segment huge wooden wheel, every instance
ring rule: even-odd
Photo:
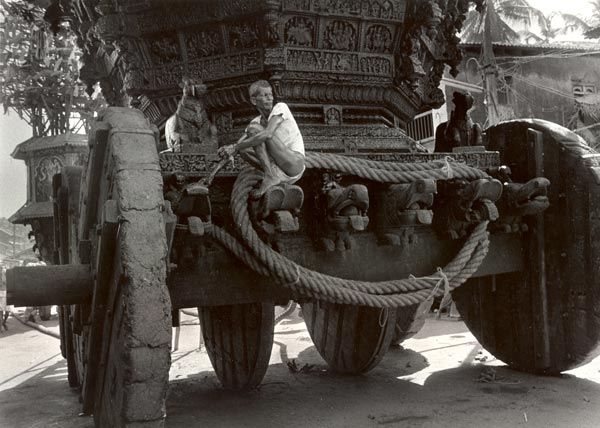
[[[198,308],[200,322],[208,354],[215,372],[221,383],[226,389],[245,390],[258,386],[261,382],[268,367],[273,344],[274,324],[274,303],[251,303]]]
[[[64,173],[58,191],[59,226],[57,233],[61,236],[60,259],[72,263],[90,264],[94,280],[93,296],[91,302],[60,310],[64,346],[68,360],[73,357],[76,375],[74,383],[80,387],[84,413],[93,413],[96,427],[164,426],[165,406],[170,360],[171,326],[171,305],[166,283],[167,248],[163,212],[162,180],[155,143],[155,134],[140,111],[123,108],[111,108],[106,110],[93,128],[90,139],[91,150],[87,168],[82,180],[78,213],[63,201],[74,201],[76,180]]]
[[[303,316],[314,345],[320,354],[332,370],[340,373],[355,374],[364,373],[374,368],[381,360],[387,351],[393,339],[398,313],[397,309],[383,309],[319,302],[302,304]]]
[[[514,182],[524,182],[536,176],[544,176],[550,180],[550,207],[542,214],[526,218],[530,230],[523,234],[523,253],[526,269],[522,272],[473,279],[457,289],[453,296],[463,319],[482,345],[499,359],[518,370],[542,374],[553,374],[576,367],[589,361],[600,353],[600,281],[597,276],[600,269],[600,173],[599,155],[588,147],[580,137],[560,126],[539,120],[523,120],[503,123],[487,130],[488,149],[500,151],[502,163],[511,167]]]

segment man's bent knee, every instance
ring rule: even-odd
[[[301,153],[289,150],[289,154],[284,162],[282,162],[279,166],[283,172],[292,177],[293,177],[303,172],[305,168],[305,157]]]

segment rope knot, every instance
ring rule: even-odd
[[[444,159],[444,165],[441,169],[442,172],[446,174],[448,180],[452,179],[454,176],[454,174],[451,166],[451,162],[453,162],[452,158],[448,156],[447,155]]]

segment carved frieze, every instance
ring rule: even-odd
[[[283,6],[284,10],[305,11],[309,11],[311,10],[311,6],[312,0],[284,0],[283,2]]]
[[[203,175],[209,171],[209,166],[214,163],[207,160],[207,155],[197,154],[191,154],[187,153],[183,154],[179,153],[161,153],[159,156],[159,162],[163,174],[174,174],[176,173],[184,175]],[[221,171],[222,176],[224,171]]]
[[[227,55],[212,57],[206,59],[190,62],[189,67],[191,77],[198,78],[207,81],[225,77],[230,77],[248,73],[261,71],[263,67],[262,54],[262,50],[254,50]]]
[[[142,32],[147,34],[172,30],[180,30],[189,27],[198,27],[200,24],[210,22],[219,22],[259,11],[262,6],[261,2],[253,0],[219,0],[221,1],[168,2],[164,1],[164,7],[154,9],[147,13],[138,15],[138,24]]]
[[[262,50],[254,50],[244,52],[226,55],[208,57],[191,61],[187,65],[188,71],[186,75],[192,78],[207,81],[262,71],[263,67],[262,54]],[[149,82],[153,82],[148,89],[172,88],[178,86],[184,74],[182,67],[176,67],[167,65],[145,71],[146,79]]]
[[[482,169],[500,166],[499,152],[460,153],[446,154],[442,155],[431,153],[366,153],[350,148],[351,156],[377,161],[407,163],[422,163],[449,158],[456,162],[463,163],[470,166]],[[188,153],[161,153],[159,157],[160,165],[163,174],[172,174],[176,173],[188,176],[201,176],[209,173],[220,160],[217,155]],[[236,175],[245,164],[237,157],[234,165],[230,163],[219,172],[219,176],[227,176]]]
[[[394,68],[393,57],[390,55],[379,55],[355,52],[343,52],[326,50],[304,49],[287,47],[285,50],[287,69],[295,71],[310,71],[375,75],[392,77]]]
[[[183,77],[183,70],[179,67],[175,67],[167,65],[162,67],[157,67],[151,71],[153,84],[152,89],[173,87],[178,86],[181,81]],[[195,75],[190,77],[196,77]]]
[[[335,0],[283,0],[283,10],[310,12],[343,16],[359,16],[384,20],[403,21],[406,7],[406,0],[349,0],[345,1]]]

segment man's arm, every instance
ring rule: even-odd
[[[272,137],[274,133],[277,128],[284,120],[282,115],[275,115],[270,118],[266,128],[254,135],[245,139],[241,139],[236,143],[234,144],[236,152],[245,149],[256,146],[263,143],[268,139]]]

